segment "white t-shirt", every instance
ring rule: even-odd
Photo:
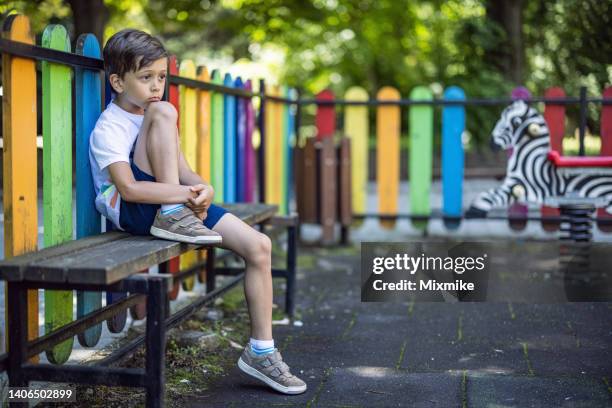
[[[97,210],[117,227],[122,229],[119,222],[121,198],[117,189],[112,182],[108,169],[109,164],[121,161],[130,163],[130,155],[136,141],[144,116],[127,112],[112,101],[99,117],[90,137],[90,147],[89,154],[92,174],[96,196],[95,205]]]

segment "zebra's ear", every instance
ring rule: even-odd
[[[529,136],[534,137],[538,136],[541,134],[541,130],[542,130],[540,125],[536,123],[533,123],[528,126],[527,131],[529,135]]]
[[[528,105],[527,104],[524,100],[520,99],[516,99],[512,104],[515,108],[518,108],[525,111],[528,109]]]

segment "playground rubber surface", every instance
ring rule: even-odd
[[[308,390],[303,395],[283,396],[243,375],[235,368],[214,382],[205,394],[190,401],[191,406],[238,407],[547,407],[608,407],[612,405],[612,303],[511,304],[507,303],[360,303],[360,271],[358,247],[335,250],[327,249],[300,248],[300,257],[313,257],[313,268],[298,270],[298,311],[304,326],[274,326],[274,338],[291,370],[307,382]]]

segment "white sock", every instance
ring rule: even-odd
[[[185,206],[182,204],[164,204],[162,205],[161,206],[161,210],[162,214],[166,215],[174,212],[179,210]]]
[[[251,350],[258,355],[262,354],[266,354],[274,351],[274,340],[258,340],[251,337],[249,342],[251,347]]]

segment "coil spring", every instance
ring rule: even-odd
[[[563,240],[570,240],[576,242],[590,242],[592,238],[592,214],[596,208],[591,204],[570,204],[560,206],[561,218],[562,225],[560,229],[562,233],[566,233],[560,238]]]
[[[577,204],[560,205],[561,221],[561,225],[560,230],[563,235],[559,238],[564,242],[559,248],[560,254],[560,265],[564,278],[564,284],[566,296],[569,301],[582,301],[589,300],[591,291],[589,282],[590,260],[590,250],[592,235],[592,215],[596,208],[591,204]]]

